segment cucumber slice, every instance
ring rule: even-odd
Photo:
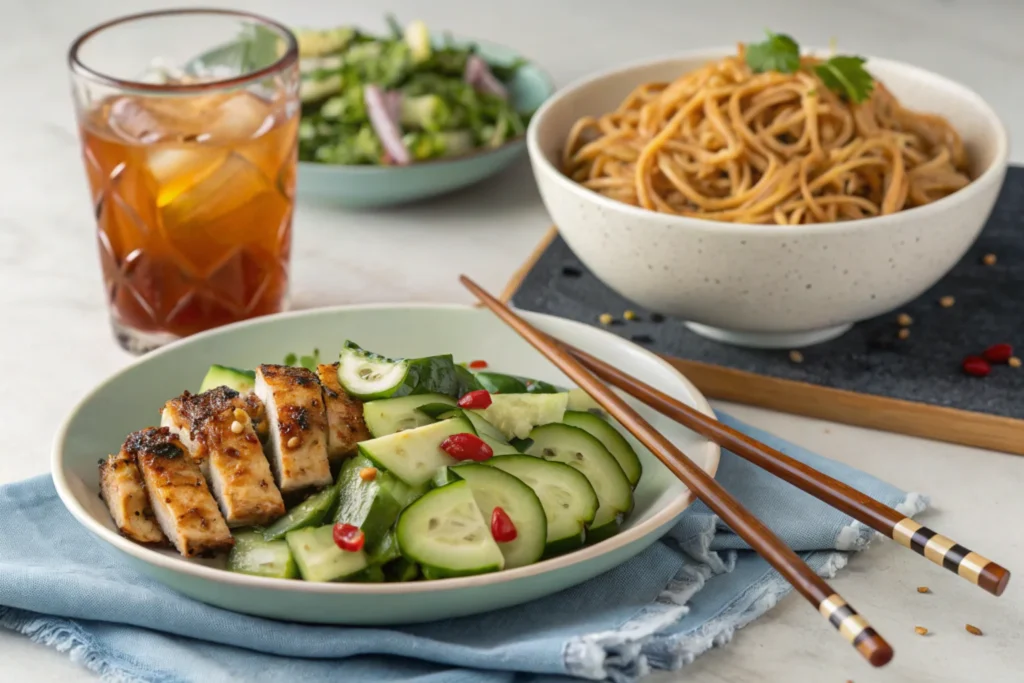
[[[433,405],[456,406],[456,401],[449,396],[430,393],[370,401],[363,404],[363,418],[372,437],[379,437],[433,423],[435,418],[424,412],[417,409],[422,406]]]
[[[544,554],[547,537],[547,524],[544,510],[538,497],[532,488],[514,476],[497,468],[472,463],[446,469],[468,483],[485,521],[489,523],[494,507],[501,507],[513,522],[517,532],[516,538],[509,542],[497,543],[505,559],[505,568],[509,569],[537,562]]]
[[[428,483],[440,468],[458,463],[440,448],[440,444],[449,436],[460,433],[474,433],[472,426],[465,418],[454,418],[413,429],[400,432],[360,443],[358,447],[361,454],[412,487],[419,487]]]
[[[564,463],[581,471],[591,483],[598,497],[599,507],[587,533],[590,538],[605,536],[616,531],[622,519],[633,507],[632,489],[626,476],[616,460],[598,439],[582,429],[564,424],[549,424],[535,428],[530,434],[533,444],[527,451],[528,455]],[[607,525],[613,525],[611,529],[602,529]]]
[[[293,508],[263,531],[263,537],[265,541],[272,541],[280,539],[290,532],[302,528],[320,525],[338,500],[338,486],[332,486],[309,496],[301,503]]]
[[[525,383],[518,378],[513,376],[499,373],[487,372],[476,372],[477,381],[489,392],[493,394],[518,394],[527,393],[527,388]]]
[[[228,556],[227,569],[234,572],[259,576],[288,579],[298,577],[298,570],[288,545],[284,540],[265,541],[262,533],[254,530],[235,531],[233,537],[235,542]]]
[[[242,394],[247,394],[253,391],[255,380],[255,372],[216,364],[210,367],[200,386],[199,393],[203,393],[211,389],[221,386],[225,386]]]
[[[417,410],[431,417],[441,420],[457,417],[465,417],[472,425],[476,434],[485,440],[489,439],[503,443],[507,443],[503,433],[483,417],[476,410],[467,410],[438,403],[420,406]]]
[[[583,390],[579,388],[574,388],[569,391],[567,410],[582,412],[589,412],[607,419],[608,415],[606,411],[588,394]]]
[[[488,436],[480,436],[481,440],[490,446],[495,456],[518,454],[519,452],[516,448],[502,439],[498,440],[492,438]]]
[[[357,574],[366,568],[368,563],[365,551],[351,552],[340,549],[333,540],[333,526],[320,526],[303,528],[288,532],[285,537],[303,579],[307,581],[326,582],[342,580]]]
[[[564,423],[584,430],[597,438],[608,450],[613,455],[628,479],[631,487],[635,488],[642,474],[642,467],[636,452],[629,443],[617,429],[599,416],[589,412],[567,411],[562,419]]]
[[[377,475],[372,480],[364,481],[359,474],[366,467],[378,467],[369,459],[359,454],[349,459],[343,464],[338,476],[339,504],[332,521],[336,523],[348,523],[359,527],[365,535],[367,547],[372,548],[383,541],[402,509],[422,494],[422,491],[415,491],[387,472],[378,470]]]
[[[370,583],[381,583],[386,581],[386,577],[382,567],[378,565],[371,564],[361,571],[347,578],[347,582]]]
[[[535,492],[544,510],[547,526],[547,535],[544,556],[549,557],[573,550],[582,546],[586,538],[586,527],[593,521],[599,505],[598,497],[588,479],[579,471],[565,464],[546,460],[527,455],[518,454],[492,458],[486,462],[486,466],[497,468],[514,476],[523,482]]]
[[[401,557],[401,551],[398,544],[397,539],[393,530],[389,530],[384,536],[379,543],[374,546],[367,545],[368,562],[372,565],[382,566]]]
[[[477,379],[472,371],[460,364],[455,364],[455,372],[458,386],[456,395],[460,397],[471,391],[482,389],[483,387]]]
[[[478,372],[476,376],[479,383],[491,393],[511,394],[532,393],[558,393],[565,391],[549,383],[534,379],[492,372]]]
[[[419,568],[416,563],[403,557],[401,557],[383,566],[383,571],[385,575],[385,580],[389,582],[402,582],[415,580],[419,575]]]
[[[472,424],[478,436],[485,440],[489,439],[506,443],[508,443],[503,433],[477,411],[471,410],[464,411],[466,417]]]
[[[557,393],[561,393],[566,390],[555,386],[549,383],[539,380],[526,378],[524,381],[528,393],[544,394]]]
[[[492,404],[482,411],[475,411],[493,425],[507,438],[526,438],[535,426],[560,422],[564,414],[568,398],[568,393],[558,393],[554,394],[500,394],[492,395]]]
[[[397,523],[396,534],[403,556],[419,564],[425,579],[473,575],[501,570],[504,566],[504,556],[490,534],[490,530],[467,482],[457,481],[431,491],[403,511]]]
[[[393,398],[414,394],[437,393],[456,397],[459,383],[451,355],[435,356],[417,359],[392,359],[367,351],[350,341],[346,341],[341,351],[338,371],[339,381],[348,394],[363,400]]]

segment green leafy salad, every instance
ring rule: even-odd
[[[458,45],[448,38],[441,47],[434,44],[424,22],[415,21],[403,27],[389,16],[390,36],[375,36],[347,26],[322,30],[296,30],[300,52],[302,116],[299,133],[299,160],[342,165],[399,165],[462,155],[478,149],[495,148],[523,134],[530,114],[519,112],[509,98],[509,86],[522,62],[494,64],[481,57],[475,45]]]

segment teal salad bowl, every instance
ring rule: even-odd
[[[327,583],[255,576],[226,571],[224,558],[186,559],[173,550],[142,546],[120,535],[100,498],[97,460],[118,450],[127,434],[159,421],[159,407],[185,389],[196,390],[209,366],[215,363],[250,368],[263,362],[278,363],[288,354],[318,348],[325,363],[346,337],[389,356],[421,357],[449,352],[458,360],[486,360],[494,371],[532,377],[568,388],[572,383],[532,347],[486,310],[454,305],[377,305],[321,309],[270,316],[229,326],[188,338],[140,358],[98,386],[73,409],[56,436],[51,467],[56,488],[67,509],[98,541],[111,547],[134,569],[191,598],[236,612],[295,622],[362,625],[409,624],[478,613],[527,602],[581,583],[632,558],[664,535],[694,499],[691,493],[664,465],[627,434],[644,470],[634,494],[635,505],[617,534],[574,551],[520,567],[470,576],[398,583]],[[539,314],[523,314],[533,325],[603,359],[708,415],[714,415],[707,401],[687,379],[661,358],[609,332],[576,322]],[[714,444],[632,399],[627,399],[640,413],[712,476],[718,468],[720,450]]]
[[[522,155],[525,149],[525,135],[521,135],[493,149],[478,149],[461,156],[416,162],[402,166],[341,165],[307,162],[298,163],[297,193],[300,199],[357,209],[380,207],[405,203],[447,193],[476,183],[501,171]],[[517,71],[512,81],[507,84],[511,101],[517,110],[524,113],[533,113],[554,91],[554,85],[548,75],[531,62],[526,62]],[[481,57],[490,62],[509,64],[523,57],[510,48],[483,41],[473,41]],[[445,42],[435,36],[434,44],[440,46]]]

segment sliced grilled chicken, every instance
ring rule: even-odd
[[[318,365],[317,372],[322,387],[327,420],[327,443],[328,457],[332,462],[342,458],[355,451],[357,442],[371,438],[363,417],[362,402],[346,393],[342,387],[338,378],[338,362],[331,365],[322,364]]]
[[[139,543],[158,544],[168,542],[155,520],[154,515],[141,474],[133,458],[122,450],[118,455],[111,455],[99,466],[101,495],[108,508],[119,531],[125,536]]]
[[[185,400],[192,395],[186,391],[179,398],[168,401],[162,409],[160,426],[167,428],[177,436],[198,466],[203,476],[209,479],[209,470],[208,451],[204,448],[196,448],[193,439],[190,420],[186,411]]]
[[[280,490],[285,493],[309,487],[322,487],[330,484],[332,480],[327,452],[327,422],[321,387],[315,375],[305,368],[279,365],[260,365],[256,372],[255,393],[264,402],[269,428],[267,446],[268,456],[274,468]]]
[[[227,522],[231,526],[265,525],[285,513],[283,500],[254,429],[249,410],[262,405],[255,396],[242,397],[236,391],[222,386],[197,395],[187,392],[165,404],[162,421],[186,445],[195,461],[205,465],[205,476]]]
[[[268,421],[266,417],[265,407],[263,403],[254,393],[251,392],[240,396],[241,406],[247,413],[257,436],[261,442],[265,442],[268,437]]]
[[[190,456],[179,438],[166,427],[142,429],[129,435],[122,449],[124,453],[135,459],[143,478],[155,517],[162,530],[183,556],[192,557],[229,549],[235,544],[227,525],[196,463]]]

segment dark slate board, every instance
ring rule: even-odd
[[[802,349],[805,360],[801,365],[790,362],[788,351],[746,349],[708,340],[687,329],[681,320],[655,316],[611,290],[586,269],[560,237],[556,237],[523,280],[511,301],[519,309],[548,313],[596,325],[599,314],[609,312],[618,320],[608,329],[662,354],[837,389],[1014,418],[1024,418],[1024,369],[997,365],[986,379],[965,376],[959,367],[965,355],[978,353],[997,341],[1015,344],[1017,354],[1024,357],[1024,167],[1010,167],[993,213],[976,243],[951,273],[920,298],[890,314],[859,323],[838,339]],[[914,319],[909,340],[897,340],[896,313],[905,311]],[[955,306],[943,309],[937,301],[948,294],[955,297]],[[991,252],[999,258],[994,266],[983,265],[982,257]],[[621,321],[625,309],[635,310],[640,320]]]

